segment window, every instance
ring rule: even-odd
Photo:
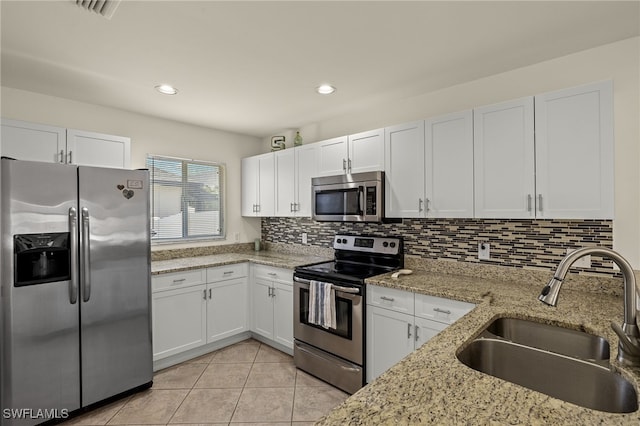
[[[147,159],[147,166],[150,172],[151,188],[151,232],[153,241],[172,240],[182,240],[204,238],[224,238],[223,201],[224,165],[200,161],[149,155]]]

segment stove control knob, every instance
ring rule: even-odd
[[[338,237],[337,242],[338,244],[343,243],[343,240],[339,238]]]
[[[390,245],[391,248],[393,248],[397,245],[396,244],[395,242],[391,242]]]
[[[389,243],[385,241],[384,243],[383,241],[383,247],[386,247],[384,248],[388,247]]]

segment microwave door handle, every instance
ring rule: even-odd
[[[359,215],[363,215],[364,195],[364,188],[363,186],[359,186],[358,189],[358,213]]]

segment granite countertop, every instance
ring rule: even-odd
[[[390,273],[367,279],[367,283],[469,302],[477,304],[476,308],[352,396],[317,423],[326,425],[347,424],[550,424],[584,425],[593,424],[640,424],[640,411],[628,414],[616,414],[586,409],[493,377],[476,371],[464,365],[456,358],[456,354],[487,325],[494,319],[502,316],[535,320],[585,331],[605,337],[611,345],[612,365],[639,390],[640,380],[640,369],[621,368],[616,361],[618,339],[609,326],[612,321],[622,324],[623,302],[620,296],[562,288],[557,307],[548,307],[536,299],[542,287],[525,283],[422,271],[392,279]]]
[[[236,252],[203,256],[188,257],[165,260],[157,260],[151,262],[151,274],[155,275],[201,268],[221,266],[249,261],[258,264],[284,268],[289,269],[293,269],[298,266],[325,261],[332,260],[329,258],[320,256],[304,255],[298,255],[280,252],[264,251],[256,252]]]

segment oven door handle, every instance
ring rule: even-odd
[[[353,294],[357,294],[361,293],[359,288],[351,287],[345,287],[332,284],[334,290],[339,291],[345,293]],[[294,281],[305,284],[310,284],[310,280],[294,277]]]

